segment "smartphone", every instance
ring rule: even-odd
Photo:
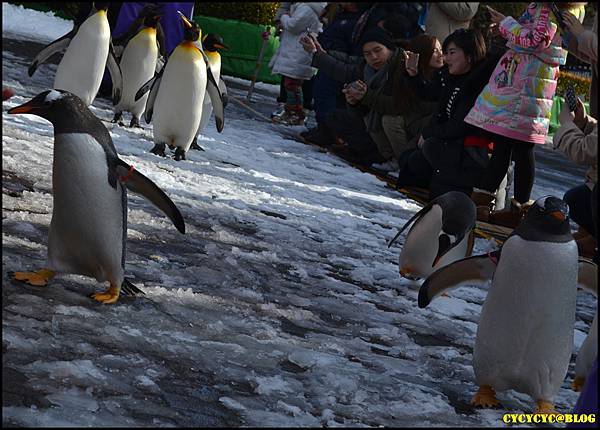
[[[574,112],[576,108],[577,104],[577,100],[574,87],[572,85],[568,85],[565,91],[565,99],[568,105],[569,110],[570,112]]]
[[[566,29],[562,14],[561,10],[558,8],[555,2],[551,2],[550,4],[550,8],[557,20],[558,24],[562,31]]]
[[[408,58],[406,64],[408,68],[414,69],[418,70],[419,54],[417,53],[412,53]]]

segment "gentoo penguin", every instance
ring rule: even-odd
[[[578,276],[578,250],[570,231],[567,203],[555,197],[549,196],[538,199],[531,207],[525,217],[505,242],[501,250],[460,260],[438,270],[426,279],[419,290],[419,307],[424,308],[437,294],[468,281],[480,281],[492,278],[492,283],[482,308],[478,326],[473,355],[473,368],[479,389],[471,401],[476,406],[491,407],[500,405],[494,391],[512,389],[529,395],[537,401],[536,413],[554,413],[553,398],[558,392],[567,372],[572,350]]]
[[[209,66],[214,78],[219,84],[220,90],[222,94],[222,99],[226,98],[226,89],[224,97],[223,90],[220,86],[225,84],[220,78],[221,62],[221,57],[218,51],[220,49],[228,50],[229,49],[224,43],[222,37],[216,34],[208,33],[202,40],[202,46],[207,57]],[[204,98],[201,121],[190,148],[202,150],[202,149],[197,143],[197,137],[204,129],[208,123],[213,111],[209,95],[205,94]],[[225,103],[223,100],[223,104],[225,107]]]
[[[590,371],[594,360],[597,356],[598,352],[598,328],[597,326],[598,312],[597,309],[587,336],[581,346],[577,355],[575,367],[575,376],[572,387],[575,391],[580,391],[585,383],[586,378]],[[598,272],[596,264],[589,259],[579,258],[579,268],[578,283],[597,297]]]
[[[170,55],[166,63],[159,73],[141,87],[134,98],[138,100],[150,89],[144,116],[146,123],[150,123],[154,115],[154,146],[150,152],[164,157],[167,144],[176,148],[174,159],[178,161],[184,159],[200,123],[205,92],[209,93],[214,111],[218,130],[222,130],[224,124],[222,99],[218,86],[210,70],[206,56],[197,42],[200,38],[201,32],[197,24],[188,20],[184,15],[179,13],[185,27],[184,34],[184,41],[178,45]]]
[[[140,127],[139,119],[145,108],[147,98],[147,94],[137,101],[133,100],[137,90],[146,82],[154,76],[160,48],[164,52],[164,42],[161,48],[157,38],[157,28],[161,15],[160,7],[152,5],[141,10],[139,15],[133,24],[138,28],[130,32],[126,32],[121,39],[125,39],[130,36],[129,40],[123,40],[125,47],[119,62],[123,79],[123,85],[121,101],[115,108],[115,114],[112,122],[118,122],[122,126],[122,111],[129,111],[132,115],[130,127]]]
[[[14,279],[43,287],[57,273],[78,274],[93,277],[100,282],[109,281],[110,287],[105,293],[91,295],[95,300],[107,304],[117,302],[121,289],[137,291],[128,281],[124,281],[125,245],[127,230],[127,198],[126,187],[148,199],[168,216],[181,233],[185,233],[185,225],[180,212],[171,200],[150,180],[119,158],[108,131],[99,119],[91,112],[80,98],[69,92],[56,89],[43,92],[28,102],[9,110],[8,114],[33,114],[50,121],[54,127],[54,146],[52,178],[53,196],[53,211],[49,234],[47,264],[44,269],[33,272],[16,272],[12,274]]]
[[[107,17],[108,4],[95,3],[97,10],[93,8],[88,18],[79,25],[75,24],[73,30],[48,45],[39,52],[28,70],[29,76],[33,75],[39,65],[56,53],[66,48],[66,51],[58,66],[54,82],[54,88],[71,92],[81,98],[87,106],[91,105],[99,90],[106,66],[108,68],[113,83],[112,100],[115,105],[120,101],[122,84],[121,72],[115,57],[111,39],[110,29]]]
[[[450,191],[434,199],[413,216],[390,242],[388,248],[410,224],[414,222],[407,236],[399,258],[399,269],[401,276],[410,279],[424,278],[439,268],[471,254],[474,242],[472,230],[476,222],[476,209],[474,203],[466,194],[455,191]]]

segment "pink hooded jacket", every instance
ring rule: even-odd
[[[551,114],[551,109],[556,88],[560,65],[565,65],[567,51],[561,47],[561,37],[554,16],[547,3],[530,3],[527,9],[518,20],[508,16],[499,23],[499,31],[507,40],[508,51],[503,55],[491,76],[490,80],[479,96],[474,106],[466,117],[465,122],[494,133],[521,141],[543,144],[548,132]],[[579,6],[569,11],[583,21],[584,7]]]

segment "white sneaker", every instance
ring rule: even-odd
[[[399,171],[399,166],[397,160],[396,160],[392,158],[392,159],[380,164],[372,164],[371,167],[375,169],[387,172],[394,172]]]

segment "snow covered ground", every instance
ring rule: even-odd
[[[36,116],[5,114],[10,109],[52,86],[57,61],[40,66],[33,78],[26,76],[30,61],[43,45],[70,30],[69,21],[3,3],[3,86],[15,88],[16,96],[3,104],[3,330],[3,426],[501,426],[504,412],[530,412],[534,403],[525,395],[511,391],[498,394],[505,410],[475,410],[468,404],[475,388],[471,359],[477,324],[486,286],[463,287],[433,302],[425,311],[416,307],[418,284],[398,277],[398,245],[388,250],[387,242],[419,206],[389,188],[384,183],[310,147],[282,137],[281,128],[262,121],[232,102],[227,106],[225,130],[219,135],[212,120],[199,142],[206,152],[190,151],[185,162],[151,155],[152,126],[133,130],[109,124],[113,112],[108,101],[97,97],[91,110],[104,121],[122,158],[156,182],[176,202],[186,221],[186,235],[182,235],[149,203],[130,193],[126,272],[147,294],[145,298],[123,299],[115,306],[101,306],[86,296],[105,287],[86,277],[68,276],[58,278],[42,289],[11,282],[5,272],[43,267],[52,208],[51,179],[53,130],[51,124]],[[582,181],[584,171],[548,149],[539,149],[535,196],[558,195]],[[579,294],[574,354],[583,342],[596,308],[596,300],[588,294]],[[569,387],[573,377],[574,357],[556,402],[559,412],[570,412],[578,396]],[[275,108],[276,86],[258,85],[252,106],[266,114]],[[242,80],[227,79],[230,94],[243,99]],[[475,253],[490,249],[493,244],[477,238]]]

